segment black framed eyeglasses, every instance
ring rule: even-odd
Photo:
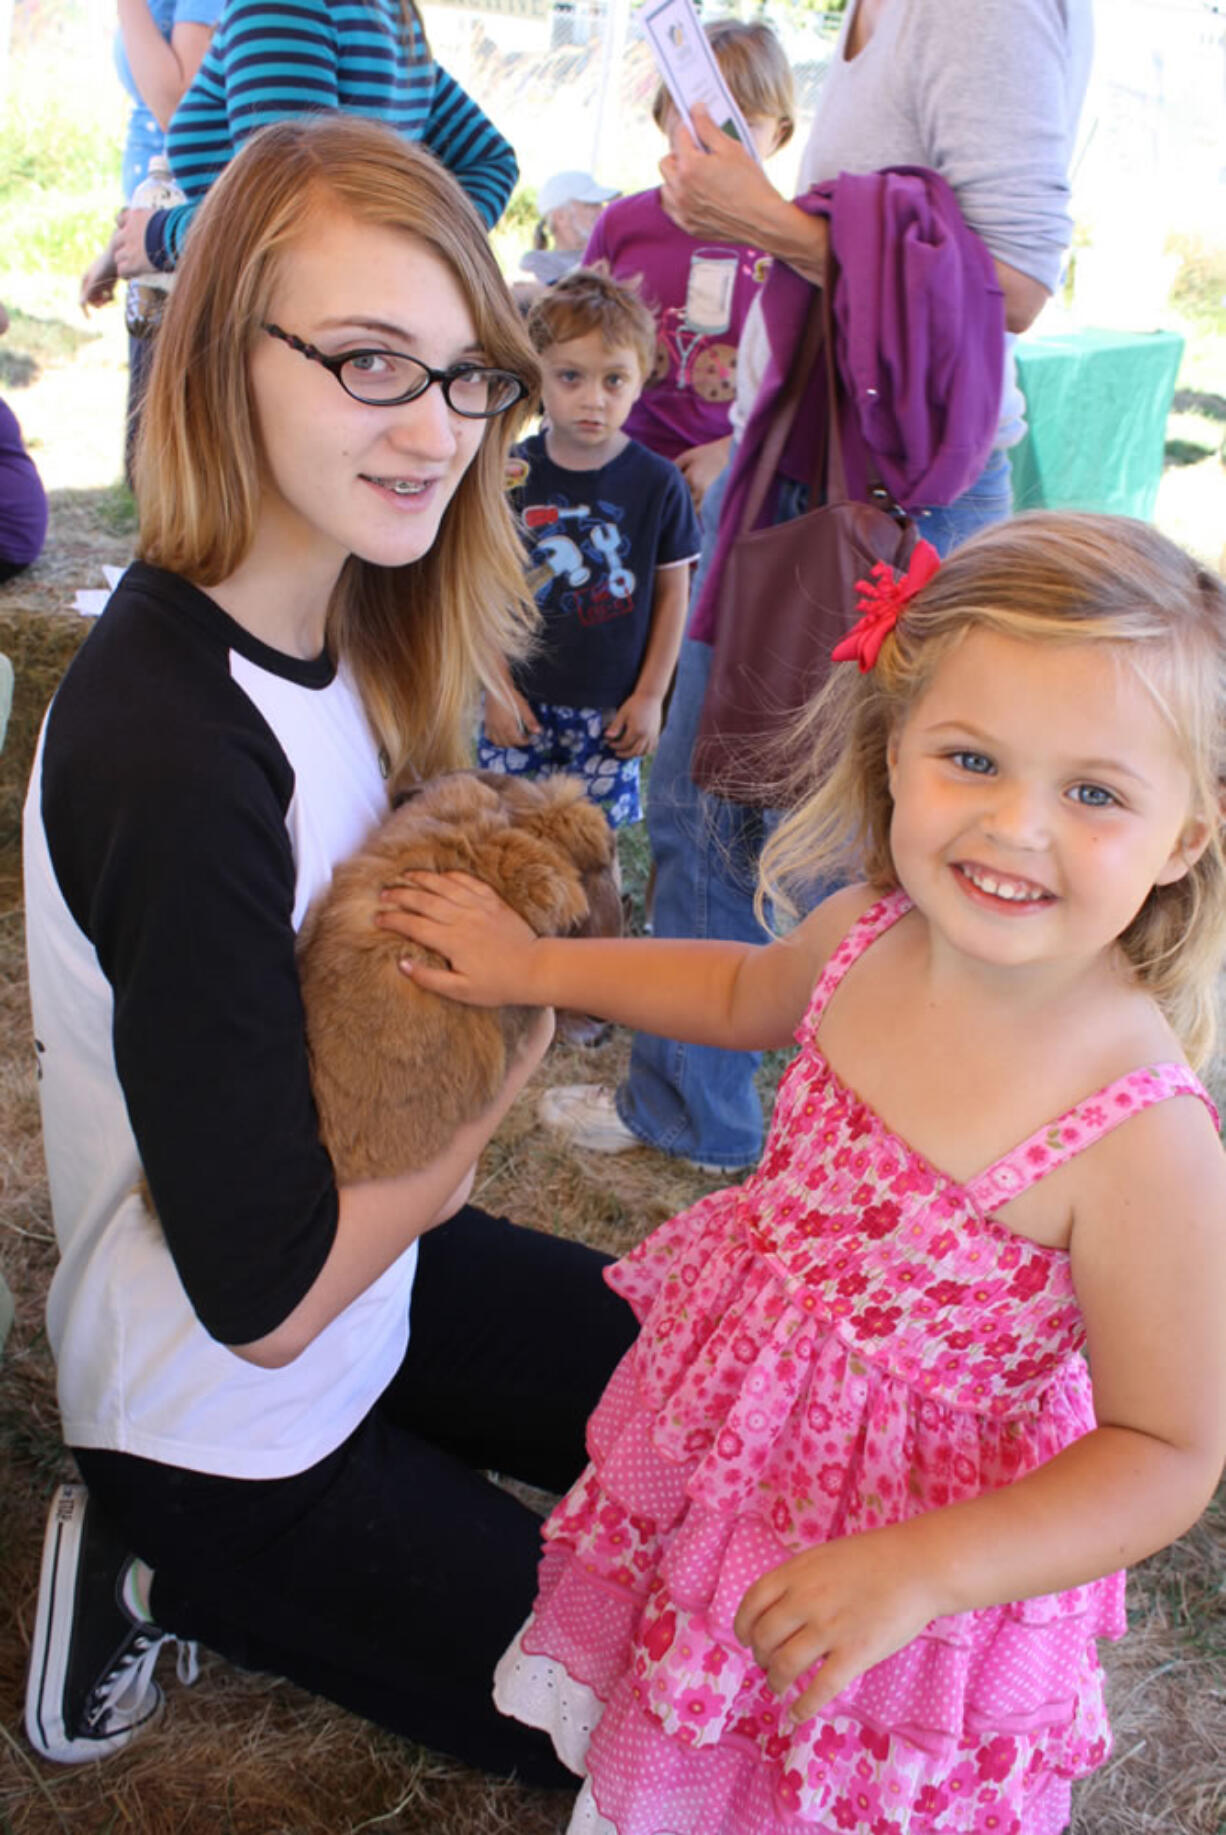
[[[351,350],[336,356],[327,356],[312,345],[272,323],[262,322],[262,330],[331,373],[350,397],[366,405],[390,407],[407,403],[422,395],[434,382],[439,385],[449,408],[459,416],[478,419],[492,418],[508,410],[529,393],[529,385],[514,373],[473,363],[458,363],[445,370],[434,369],[411,356],[381,348]]]

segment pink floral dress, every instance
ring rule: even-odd
[[[1049,1125],[965,1186],[952,1181],[904,1143],[832,1072],[817,1043],[821,1012],[850,964],[909,907],[897,893],[866,912],[827,964],[798,1033],[800,1052],[781,1084],[763,1164],[745,1186],[714,1193],[657,1231],[608,1273],[643,1325],[589,1423],[590,1466],[548,1520],[536,1609],[500,1665],[495,1694],[503,1710],[551,1731],[563,1759],[588,1776],[571,1825],[577,1835],[772,1835],[856,1831],[869,1835],[1056,1835],[1068,1824],[1070,1780],[1100,1765],[1111,1745],[1094,1639],[1124,1632],[1123,1574],[1059,1594],[935,1620],[908,1646],[863,1674],[815,1719],[795,1727],[731,1627],[744,1591],[758,1576],[806,1548],[993,1490],[1038,1467],[1093,1426],[1091,1394],[1067,1255],[1010,1232],[990,1212],[1144,1107],[1179,1093],[1209,1099],[1187,1067],[1169,1063],[1134,1071]]]

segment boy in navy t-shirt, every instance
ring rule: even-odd
[[[526,324],[542,363],[543,430],[513,448],[508,481],[527,547],[529,575],[543,619],[539,647],[505,679],[501,697],[487,696],[478,754],[482,767],[531,777],[566,772],[581,776],[614,827],[640,820],[639,759],[654,749],[686,619],[690,570],[701,541],[688,490],[677,466],[642,447],[621,430],[654,362],[656,331],[653,315],[633,291],[598,270],[581,269],[563,278],[532,308]]]

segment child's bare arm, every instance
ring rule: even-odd
[[[873,896],[863,887],[846,888],[819,907],[786,939],[763,947],[727,942],[539,938],[489,887],[465,874],[416,874],[409,884],[386,890],[379,922],[440,954],[449,966],[440,969],[407,960],[401,966],[420,986],[467,1004],[490,1006],[512,1003],[573,1008],[668,1037],[740,1050],[788,1046],[825,958]]]
[[[675,668],[688,609],[689,561],[660,568],[656,571],[648,641],[634,689],[607,726],[605,736],[615,754],[624,758],[641,756],[654,749],[659,737],[665,696]]]
[[[1226,1451],[1226,1163],[1207,1117],[1194,1099],[1175,1099],[1134,1118],[1085,1156],[1075,1211],[1072,1270],[1086,1321],[1098,1427],[1037,1470],[1005,1489],[890,1527],[809,1550],[766,1574],[744,1597],[735,1626],[781,1694],[820,1658],[823,1666],[792,1709],[799,1719],[818,1710],[864,1670],[907,1643],[933,1617],[1057,1591],[1095,1579],[1164,1547],[1191,1526],[1212,1496]]]

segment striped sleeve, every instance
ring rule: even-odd
[[[339,105],[341,48],[336,28],[322,0],[300,0],[300,4],[268,4],[266,0],[230,0],[208,52],[173,118],[167,136],[167,149],[176,179],[186,193],[187,203],[154,217],[147,233],[147,249],[158,267],[174,267],[180,259],[186,234],[200,201],[246,139],[261,126],[307,110],[335,108]]]
[[[441,66],[436,66],[432,106],[421,138],[467,192],[489,229],[493,227],[503,212],[518,175],[518,163],[512,147],[474,101]]]
[[[229,0],[217,33],[170,126],[166,142],[172,167],[188,202],[152,218],[145,238],[150,259],[159,269],[177,266],[195,208],[247,137],[265,124],[309,110],[339,109],[384,122],[410,141],[423,141],[467,191],[488,227],[499,219],[519,170],[512,149],[470,97],[432,60],[419,26],[406,47],[398,0],[336,0]]]

